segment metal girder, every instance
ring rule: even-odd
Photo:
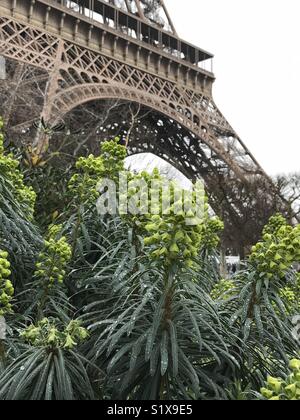
[[[225,169],[229,177],[236,177],[246,184],[250,175],[261,176],[273,186],[266,174],[215,104],[211,94],[214,75],[204,71],[187,61],[187,55],[183,58],[178,57],[181,41],[178,37],[178,50],[175,57],[172,51],[166,52],[158,45],[149,45],[149,39],[135,40],[126,36],[117,26],[113,29],[107,27],[106,22],[100,23],[87,18],[85,13],[75,13],[70,8],[71,2],[62,0],[54,1],[44,0],[26,1],[3,0],[0,10],[2,14],[0,18],[0,54],[11,59],[37,67],[47,72],[49,76],[45,102],[42,116],[52,123],[62,118],[76,107],[94,100],[119,99],[138,103],[167,117],[170,121],[183,127],[194,136],[193,147],[177,143],[173,143],[173,150],[168,152],[169,160],[172,152],[174,156],[173,163],[185,147],[186,163],[181,165],[187,173],[200,173],[204,160],[210,172],[217,174]],[[193,170],[189,169],[188,154],[193,155],[193,148],[199,159],[194,159]],[[142,1],[137,3],[138,14],[143,13]],[[162,1],[160,7],[167,13]],[[39,150],[43,151],[43,145],[39,145]],[[116,15],[115,24],[119,22]],[[103,1],[97,3],[111,3]]]

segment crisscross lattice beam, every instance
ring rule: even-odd
[[[198,141],[198,148],[192,162],[202,168],[202,160],[209,166],[210,159],[218,163],[219,167],[211,166],[209,170],[217,175],[222,167],[222,174],[229,179],[235,177],[246,183],[250,177],[257,176],[263,177],[272,189],[272,183],[215,104],[211,93],[214,76],[202,70],[186,55],[184,60],[178,59],[178,51],[182,51],[179,38],[176,47],[176,54],[172,56],[172,47],[167,53],[158,46],[151,46],[145,39],[145,31],[142,42],[131,39],[121,32],[109,28],[106,21],[101,24],[86,17],[86,8],[90,3],[95,7],[94,1],[79,1],[83,7],[83,13],[73,12],[71,5],[79,2],[39,0],[29,2],[9,0],[4,0],[0,7],[0,54],[11,59],[37,67],[47,72],[49,76],[42,115],[47,120],[54,123],[76,107],[94,100],[120,99],[138,103],[163,115],[170,121],[187,129]],[[145,1],[138,1],[136,5],[136,13],[146,15]],[[118,15],[114,15],[114,25],[119,24]],[[129,0],[125,1],[125,7],[131,6]],[[174,159],[176,159],[177,148],[174,146]],[[159,4],[167,15],[163,2]],[[113,6],[124,7],[120,3]],[[189,153],[194,153],[191,147]],[[193,173],[197,172],[196,166]]]

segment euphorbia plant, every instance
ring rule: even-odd
[[[35,193],[31,187],[24,184],[24,177],[22,173],[19,169],[19,163],[12,154],[6,154],[4,148],[3,122],[0,118],[0,173],[6,180],[11,185],[12,191],[21,207],[26,217],[33,219],[34,208],[36,197]]]
[[[0,377],[0,400],[91,400],[96,399],[97,391],[97,386],[93,386],[88,374],[88,363],[77,347],[88,338],[88,333],[77,320],[72,320],[66,325],[55,319],[44,318],[36,324],[32,324],[21,332],[20,354],[8,364],[7,368]],[[93,366],[94,376],[99,378],[100,373],[96,366]]]
[[[58,225],[51,225],[48,230],[45,240],[43,242],[43,246],[38,256],[35,265],[35,270],[33,273],[32,281],[26,285],[26,290],[23,295],[22,303],[26,314],[31,316],[40,320],[46,316],[54,314],[58,307],[64,307],[66,310],[71,308],[68,302],[67,291],[64,282],[69,264],[71,259],[71,248],[66,237],[62,233],[62,226]],[[34,295],[34,301],[31,300]]]
[[[41,244],[41,239],[38,230],[33,221],[33,217],[36,195],[32,188],[24,183],[24,178],[19,166],[19,162],[11,153],[7,153],[4,149],[4,144],[3,123],[0,118],[0,221],[0,249],[9,253],[9,258],[12,265],[12,270],[11,279],[16,289],[22,286],[30,278],[35,256]]]
[[[280,217],[275,217],[265,229],[261,243],[254,249],[244,270],[231,279],[218,282],[216,249],[223,224],[218,218],[209,218],[207,199],[203,200],[199,210],[195,194],[190,194],[186,208],[181,200],[183,195],[176,183],[169,184],[170,200],[163,203],[164,194],[160,184],[165,181],[159,172],[134,174],[124,170],[125,148],[116,140],[102,144],[101,155],[80,158],[77,164],[77,175],[70,180],[68,192],[69,205],[57,217],[62,226],[51,226],[44,239],[33,240],[35,230],[31,218],[30,203],[23,200],[14,186],[11,171],[0,165],[0,184],[2,191],[0,210],[4,223],[0,225],[0,257],[0,309],[8,314],[8,336],[6,344],[6,363],[0,374],[0,399],[139,399],[223,399],[247,396],[248,390],[259,391],[268,375],[270,384],[274,386],[277,376],[285,379],[286,361],[298,356],[298,346],[291,331],[292,317],[298,311],[299,279],[291,264],[298,259],[299,228],[290,226]],[[128,208],[119,207],[120,214],[97,214],[96,200],[106,191],[97,184],[105,178],[115,181],[118,198],[122,199],[120,171],[124,174],[127,190]],[[151,185],[158,201],[145,212],[131,214],[125,211],[151,200]],[[281,381],[281,392],[295,392],[295,385],[288,380],[286,384]],[[10,279],[18,291],[14,296],[14,314],[9,314],[13,290]],[[30,268],[22,271],[15,259]]]
[[[0,317],[2,317],[8,313],[12,313],[12,305],[11,303],[13,298],[14,292],[14,288],[10,280],[11,273],[10,268],[11,266],[8,260],[8,253],[0,250]]]
[[[49,287],[52,287],[56,283],[62,284],[66,273],[66,268],[71,258],[71,250],[66,237],[60,235],[62,226],[50,226],[47,238],[44,243],[44,248],[39,255],[34,275],[35,279],[39,279]]]
[[[55,319],[44,318],[40,321],[36,325],[32,324],[21,332],[21,336],[26,342],[35,347],[47,348],[48,347],[51,351],[59,348],[62,349],[67,349],[71,350],[87,339],[88,335],[89,335],[87,330],[81,326],[81,322],[77,320],[70,321],[68,325],[61,327]]]
[[[107,366],[106,390],[114,397],[138,399],[191,398],[225,396],[224,384],[225,378],[222,374],[223,365],[233,372],[238,366],[234,348],[230,349],[233,338],[230,328],[225,330],[211,299],[197,281],[195,270],[201,270],[198,257],[202,247],[218,243],[215,226],[221,227],[221,223],[215,219],[211,228],[212,236],[207,238],[210,223],[207,213],[207,205],[205,201],[201,203],[205,210],[197,208],[195,197],[192,194],[193,206],[185,210],[182,202],[180,211],[176,191],[179,187],[172,182],[169,208],[162,208],[162,201],[159,201],[154,215],[149,213],[122,216],[120,223],[124,223],[135,231],[140,240],[141,248],[134,265],[126,262],[132,258],[132,242],[128,241],[121,256],[120,265],[110,278],[106,275],[113,263],[107,268],[100,261],[96,263],[92,278],[87,279],[90,288],[99,299],[86,306],[85,320],[90,323],[91,338],[88,347],[88,357],[103,368]],[[143,173],[136,176],[137,181],[144,179],[146,187],[153,180],[160,181],[160,175],[156,170],[152,175]],[[135,197],[139,189],[129,182],[129,198]],[[106,302],[108,318],[101,318],[101,309]],[[211,376],[211,371],[218,372],[218,380]],[[137,195],[149,194],[149,188]],[[157,196],[164,199],[159,191]]]
[[[261,390],[261,395],[263,399],[273,401],[284,401],[289,400],[300,401],[300,359],[294,359],[289,362],[290,373],[284,378],[277,378],[269,376],[265,386]]]
[[[96,201],[99,196],[99,192],[97,186],[103,177],[111,180],[117,182],[119,178],[119,173],[124,170],[124,163],[127,153],[126,148],[118,143],[120,139],[116,138],[113,140],[105,142],[101,145],[101,153],[98,157],[91,155],[79,158],[76,164],[77,173],[73,176],[69,182],[69,189],[73,195],[72,202],[77,206],[89,204],[95,208]]]
[[[0,250],[0,321],[1,325],[0,328],[1,332],[0,339],[0,368],[5,358],[5,352],[4,341],[6,333],[5,331],[6,327],[5,315],[12,313],[12,301],[14,294],[14,288],[10,280],[11,273],[10,268],[11,266],[8,260],[8,253]]]
[[[284,279],[287,273],[292,267],[293,264],[300,261],[300,225],[293,227],[287,224],[287,221],[280,215],[272,217],[268,225],[264,230],[263,235],[263,240],[253,247],[249,260],[254,267],[259,277],[265,281],[275,279]]]
[[[67,210],[63,216],[65,220],[67,217],[68,233],[72,240],[72,257],[78,256],[78,252],[82,258],[83,256],[82,250],[78,248],[78,243],[84,234],[85,226],[85,220],[91,220],[93,215],[96,219],[96,202],[100,195],[99,188],[99,184],[103,178],[107,178],[117,183],[119,178],[119,172],[124,170],[124,163],[127,152],[125,147],[119,144],[119,137],[112,140],[105,142],[101,145],[101,152],[100,156],[89,155],[88,157],[83,157],[79,158],[76,164],[77,173],[73,175],[68,184],[68,188],[71,195],[70,203]]]
[[[251,367],[251,376],[254,376],[254,383],[260,384],[262,372],[277,374],[283,370],[290,357],[297,357],[298,351],[298,344],[293,334],[294,325],[292,315],[297,313],[297,291],[297,273],[293,264],[299,261],[299,248],[300,232],[299,225],[295,227],[289,226],[287,222],[282,216],[276,215],[271,220],[264,230],[262,240],[253,248],[246,268],[234,277],[234,295],[221,306],[228,315],[229,323],[237,328],[244,342],[243,346],[252,346],[251,357],[240,347],[245,356],[245,366]]]

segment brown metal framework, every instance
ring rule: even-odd
[[[0,55],[42,69],[48,73],[47,93],[42,114],[45,120],[53,123],[58,121],[74,108],[91,101],[116,98],[138,103],[162,115],[169,126],[185,129],[189,135],[178,137],[174,131],[173,139],[167,148],[163,144],[169,133],[153,151],[153,145],[142,143],[132,145],[132,152],[151,151],[166,158],[190,177],[205,176],[202,166],[204,161],[208,174],[206,181],[221,173],[229,179],[238,178],[244,183],[254,176],[268,177],[217,107],[212,97],[213,73],[204,69],[204,64],[212,60],[212,55],[180,39],[177,35],[173,24],[162,0],[0,0]],[[163,15],[158,15],[155,11],[162,11]],[[149,14],[151,6],[155,13]],[[45,145],[39,144],[41,152]]]

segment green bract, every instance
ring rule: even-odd
[[[216,285],[211,292],[211,295],[212,299],[216,300],[223,299],[221,300],[226,300],[230,298],[235,295],[235,286],[234,281],[230,280],[223,279],[217,284]]]
[[[88,331],[81,326],[81,322],[77,320],[73,320],[67,325],[63,327],[59,326],[56,320],[45,318],[36,325],[31,325],[20,334],[21,336],[26,342],[35,347],[42,347],[72,349],[87,339],[89,335]]]
[[[70,181],[68,194],[63,181],[54,187],[61,204],[51,220],[60,220],[62,225],[51,225],[44,241],[24,212],[25,203],[15,191],[18,174],[17,162],[4,156],[1,143],[0,192],[0,248],[9,252],[0,251],[0,400],[159,400],[237,400],[257,397],[268,372],[269,378],[259,397],[271,400],[299,400],[300,361],[299,357],[298,326],[300,278],[292,264],[299,260],[299,227],[292,227],[280,216],[273,217],[264,230],[262,240],[253,250],[249,264],[241,261],[241,270],[231,279],[220,279],[220,258],[216,252],[223,223],[217,218],[211,218],[203,186],[197,183],[193,191],[184,191],[177,184],[166,179],[157,170],[136,174],[124,170],[125,149],[117,139],[103,144],[100,157],[90,156],[79,159],[76,165],[77,174]],[[50,155],[45,168],[35,169],[32,175],[36,190],[44,196],[42,205],[37,206],[37,216],[43,227],[48,224],[45,214],[53,212],[53,206],[46,207],[51,198],[51,190],[44,191],[45,176],[54,186],[65,164],[65,152]],[[286,371],[286,361],[292,358],[289,376],[276,378]],[[52,163],[59,169],[54,178],[46,167]],[[110,202],[110,184],[118,199]],[[10,278],[18,288],[13,301],[14,291]],[[74,144],[64,144],[68,154]],[[116,210],[119,202],[119,215],[105,210]],[[49,152],[57,146],[52,142]],[[11,276],[9,259],[13,267]]]
[[[175,262],[177,264],[182,264],[189,267],[193,265],[193,258],[197,257],[201,249],[208,249],[210,250],[218,245],[219,241],[218,233],[222,230],[223,226],[222,222],[217,218],[209,219],[207,200],[203,194],[203,203],[198,203],[195,195],[200,193],[196,189],[191,195],[190,202],[179,199],[180,195],[177,183],[173,182],[170,185],[170,206],[166,209],[157,208],[157,214],[148,216],[139,224],[143,231],[145,247],[149,247],[150,257],[156,260],[160,260],[165,264],[170,265]],[[161,193],[160,207],[162,205],[164,198],[163,194]]]
[[[91,154],[87,157],[80,157],[77,162],[76,167],[79,172],[72,177],[69,183],[69,189],[75,196],[80,203],[85,204],[94,204],[99,196],[99,192],[97,190],[97,186],[101,179],[106,178],[117,182],[119,177],[119,172],[124,171],[124,163],[127,153],[126,148],[119,144],[119,138],[102,143],[101,148],[101,154],[98,158]]]
[[[196,185],[193,192],[185,191],[174,181],[170,182],[161,175],[157,168],[151,174],[144,171],[135,175],[128,173],[128,188],[127,195],[129,203],[129,215],[121,205],[119,210],[126,222],[132,226],[139,235],[143,236],[146,249],[151,259],[160,261],[168,266],[174,262],[188,266],[193,265],[193,258],[197,256],[201,249],[211,250],[217,247],[219,240],[219,234],[224,227],[222,222],[217,217],[212,219],[208,218],[208,204],[202,186]],[[134,214],[135,207],[139,209],[138,214]],[[123,203],[123,198],[120,194],[120,202]]]
[[[220,242],[220,233],[223,231],[224,227],[224,223],[217,217],[211,218],[210,220],[207,216],[202,226],[202,230],[201,235],[202,235],[201,242],[201,247],[206,250],[211,251],[217,248]]]
[[[12,284],[9,278],[11,274],[10,268],[10,264],[8,260],[8,253],[0,250],[0,316],[3,316],[7,314],[12,312],[12,307],[11,302],[13,298],[14,293],[14,289]]]
[[[289,367],[291,371],[290,375],[288,375],[286,379],[270,377],[269,376],[265,387],[261,389],[261,394],[264,399],[276,401],[281,400],[300,400],[300,360],[296,359],[291,360]]]
[[[4,153],[4,136],[2,131],[3,129],[3,122],[0,118],[0,174],[2,174],[12,186],[13,193],[19,202],[22,206],[25,214],[29,219],[33,219],[34,208],[36,199],[36,195],[32,188],[25,186],[24,181],[23,182],[24,177],[18,168],[19,168],[19,162],[14,158],[12,154],[6,155]]]
[[[72,253],[71,248],[67,241],[66,237],[63,236],[58,239],[59,233],[61,228],[58,226],[51,226],[49,229],[49,234],[48,239],[44,243],[44,249],[39,255],[38,261],[36,265],[35,277],[39,278],[49,283],[50,286],[56,283],[63,283],[64,278],[66,273],[66,268],[71,258]]]
[[[124,162],[127,155],[127,151],[125,146],[119,144],[120,139],[118,137],[113,140],[105,142],[101,144],[101,155],[103,163],[103,169],[102,176],[113,180],[117,181],[119,176],[119,172],[124,171]]]
[[[298,280],[298,282],[294,287],[292,286],[287,286],[283,288],[279,291],[279,294],[282,300],[285,302],[287,310],[288,313],[296,315],[299,313],[300,303],[300,283]]]
[[[252,248],[252,252],[249,259],[251,263],[255,268],[261,278],[265,278],[269,279],[276,278],[284,278],[286,274],[293,264],[300,261],[300,224],[295,227],[289,226],[286,220],[281,216],[275,216],[271,218],[270,222],[265,229],[263,235],[263,240]]]
[[[149,212],[150,208],[151,198],[156,195],[156,201],[155,199],[151,206],[151,211],[156,214],[161,214],[162,210],[162,185],[163,179],[157,168],[151,173],[144,171],[138,174],[134,174],[130,172],[126,172],[127,192],[119,192],[119,211],[126,223],[135,228],[141,235],[144,231],[144,226],[151,216]],[[146,209],[142,208],[144,204],[148,207]],[[139,212],[135,212],[135,208],[139,209]]]

